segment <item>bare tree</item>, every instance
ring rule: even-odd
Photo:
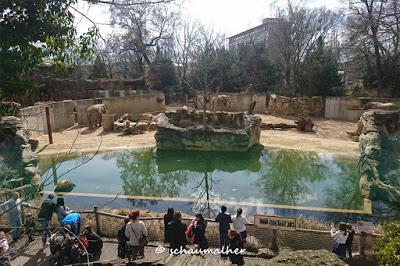
[[[298,92],[302,64],[307,55],[315,48],[319,39],[325,40],[327,36],[331,33],[333,28],[339,23],[340,15],[324,8],[310,9],[298,4],[295,4],[289,0],[285,8],[277,8],[276,15],[276,20],[271,30],[270,37],[267,42],[267,48],[271,57],[279,66],[282,69],[284,82],[284,86],[294,95]]]
[[[132,0],[122,0],[118,2],[122,5],[112,5],[110,8],[113,19],[111,23],[118,25],[124,30],[122,42],[123,42],[123,51],[133,51],[140,54],[145,64],[149,65],[154,52],[154,47],[155,47],[165,40],[171,39],[173,34],[173,30],[178,13],[176,9],[166,1],[162,1],[161,3],[154,3],[150,1],[146,1],[150,4],[136,5],[132,5],[138,1]]]
[[[176,65],[179,89],[187,96],[188,90],[192,90],[192,84],[189,75],[196,51],[196,45],[199,41],[199,24],[191,21],[187,19],[183,19],[177,26],[174,35],[172,54],[173,61]]]
[[[390,85],[394,83],[392,79],[400,73],[399,69],[400,43],[400,2],[397,0],[349,0],[349,9],[350,13],[347,20],[348,38],[348,44],[354,55],[358,54],[362,55],[367,65],[368,70],[375,72],[376,80],[376,84],[379,89],[382,89],[392,81]]]

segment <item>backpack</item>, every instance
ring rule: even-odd
[[[118,257],[122,259],[125,259],[126,257],[126,244],[122,243],[123,242],[118,242]]]
[[[119,230],[117,234],[118,244],[118,257],[122,259],[125,259],[126,257],[126,243],[128,239],[125,236],[125,231],[126,225]]]

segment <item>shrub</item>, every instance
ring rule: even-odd
[[[375,249],[378,255],[379,259],[379,265],[400,265],[400,220],[396,221],[390,222],[384,225],[384,233],[382,237],[378,240],[375,246]]]
[[[14,116],[19,117],[20,115],[20,108],[21,108],[20,104],[13,102],[0,102],[0,117],[5,116]]]

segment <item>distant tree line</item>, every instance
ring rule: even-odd
[[[61,66],[92,65],[90,78],[145,78],[148,88],[185,95],[204,88],[210,91],[229,91],[276,92],[289,95],[337,95],[344,94],[343,73],[348,65],[357,65],[363,86],[381,91],[390,90],[393,96],[400,96],[400,3],[396,0],[346,0],[348,6],[347,10],[335,12],[324,8],[307,8],[303,4],[289,0],[285,5],[275,7],[275,16],[280,22],[274,31],[270,32],[266,42],[249,42],[233,50],[228,50],[226,37],[195,21],[182,17],[179,0],[116,0],[110,1],[86,0],[91,4],[109,5],[112,23],[120,30],[107,37],[101,36],[95,23],[90,31],[80,36],[76,35],[72,11],[79,12],[75,7],[76,0],[49,1],[39,0],[14,1],[6,0],[0,3],[0,93],[3,97],[30,93],[29,73],[44,60],[51,60]]]

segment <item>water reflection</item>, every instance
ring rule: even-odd
[[[336,179],[338,179],[336,186],[332,186],[325,189],[324,192],[326,194],[325,203],[326,206],[331,208],[348,209],[358,209],[362,208],[363,200],[361,196],[359,184],[359,178],[358,169],[351,164],[347,163],[338,164],[340,171],[337,172]]]
[[[179,194],[181,186],[187,183],[189,174],[183,171],[176,171],[172,172],[158,173],[157,168],[156,160],[153,154],[153,150],[149,150],[142,152],[133,151],[131,152],[124,152],[118,155],[117,160],[117,165],[120,170],[120,177],[122,181],[122,190],[125,195],[135,195],[161,197],[177,197]],[[141,200],[133,200],[134,205],[142,206],[146,204]],[[156,200],[150,200],[150,204],[157,204]]]
[[[306,182],[313,182],[325,180],[330,174],[326,165],[321,164],[320,158],[317,153],[309,152],[304,152],[285,150],[280,150],[278,151],[268,152],[266,157],[263,158],[264,163],[262,163],[263,166],[260,177],[257,183],[262,189],[265,195],[276,204],[292,205],[296,205],[299,200],[306,199],[307,196],[312,194],[309,187],[306,184]]]
[[[332,155],[286,150],[266,150],[257,148],[245,153],[183,151],[158,151],[153,149],[142,151],[122,151],[99,154],[86,164],[80,166],[62,177],[76,184],[75,192],[107,194],[115,195],[119,193],[138,197],[143,196],[143,200],[132,200],[133,205],[138,207],[159,206],[170,203],[188,206],[194,211],[202,211],[211,215],[212,201],[228,201],[234,204],[246,203],[250,206],[259,206],[259,204],[274,204],[351,209],[362,209],[362,201],[358,188],[358,177],[356,169],[356,162],[348,158],[342,161]],[[59,176],[77,165],[82,161],[82,156],[72,160],[67,160],[58,167],[47,166],[47,173],[51,176]],[[190,199],[182,201],[175,200],[164,202],[156,201],[160,197]],[[55,186],[54,182],[50,179],[51,184],[47,189]]]

